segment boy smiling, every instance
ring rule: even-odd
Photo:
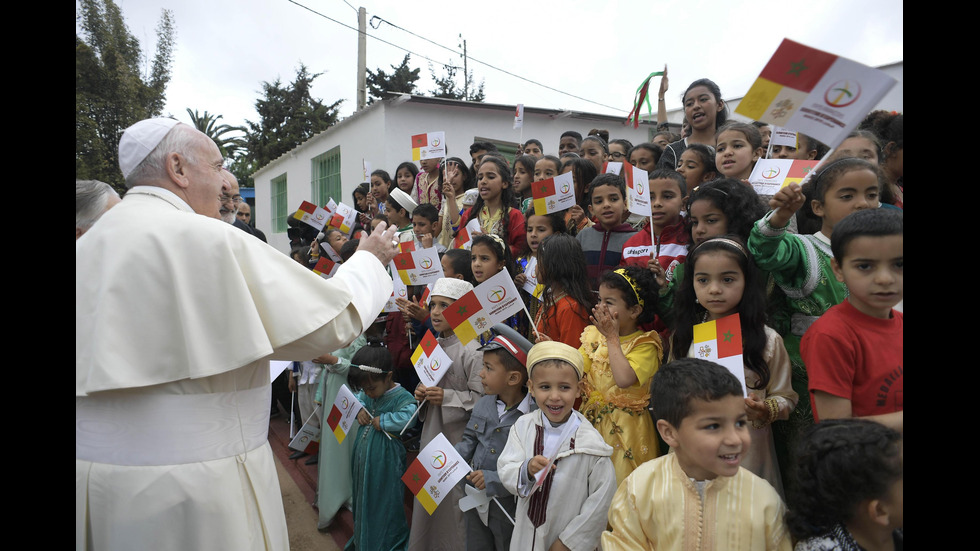
[[[576,349],[556,340],[535,344],[528,355],[531,393],[540,410],[521,416],[513,426],[503,453],[498,460],[498,473],[505,488],[519,497],[511,548],[538,551],[556,551],[596,548],[605,525],[605,515],[615,490],[615,472],[610,458],[612,449],[585,417],[573,409],[583,371],[583,359]],[[541,486],[535,487],[536,475],[545,470],[552,457],[554,462],[544,475]]]
[[[703,360],[686,357],[663,366],[653,378],[651,397],[659,433],[674,452],[643,464],[622,482],[609,509],[609,522],[613,531],[602,533],[602,548],[606,551],[644,549],[694,549],[789,550],[793,547],[784,522],[785,508],[776,491],[763,479],[740,467],[740,462],[750,443],[748,424],[740,382],[725,367]]]

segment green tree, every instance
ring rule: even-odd
[[[170,79],[175,33],[173,14],[170,10],[163,10],[156,30],[157,41],[154,58],[145,72],[146,61],[138,41],[129,31],[119,7],[111,0],[79,0],[76,16],[83,36],[76,35],[76,179],[101,179],[120,190],[124,189],[124,180],[118,166],[118,142],[125,128],[143,119],[161,115],[165,102],[165,92]]]
[[[435,89],[430,91],[430,96],[434,97],[479,102],[485,101],[484,83],[482,80],[478,87],[474,86],[472,70],[466,77],[466,86],[464,87],[457,84],[456,79],[457,67],[450,65],[444,65],[443,68],[445,72],[444,76],[437,76],[431,64],[428,69],[436,85]]]
[[[383,70],[379,68],[376,72],[368,70],[366,79],[369,95],[368,104],[384,98],[386,93],[403,93],[414,94],[418,90],[415,82],[419,80],[420,69],[411,69],[408,64],[411,54],[407,54],[399,66],[391,65],[393,72],[389,75]]]
[[[329,105],[311,96],[310,89],[313,81],[323,73],[311,74],[305,65],[301,64],[293,82],[284,86],[278,78],[273,82],[263,82],[263,96],[256,101],[256,110],[259,115],[259,122],[246,121],[248,128],[246,139],[247,154],[245,158],[233,164],[236,168],[253,172],[336,123],[338,119],[338,109],[343,100],[339,100]]]
[[[224,116],[211,114],[207,110],[201,115],[196,110],[186,109],[191,121],[191,125],[209,137],[214,141],[225,158],[232,158],[245,146],[245,136],[225,136],[230,132],[240,132],[244,134],[248,130],[244,127],[217,123]]]

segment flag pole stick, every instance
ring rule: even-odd
[[[400,436],[404,434],[411,422],[418,414],[421,408],[426,402],[427,398],[420,403],[416,410],[407,422],[405,426],[399,433]]]
[[[289,413],[290,423],[290,439],[295,438],[293,413],[295,405],[295,399],[296,393],[292,391],[291,396],[291,404]]]
[[[535,334],[538,340],[540,340],[541,336],[535,326],[535,323],[530,314],[526,304],[525,304],[521,300],[522,304],[523,310],[527,316],[529,323]]]
[[[373,420],[375,417],[371,412],[366,409],[368,408],[364,408],[365,411],[370,417]],[[387,436],[389,440],[393,440],[390,434],[386,431],[380,431]]]
[[[516,524],[515,521],[504,508],[501,503],[500,503],[496,497],[492,497],[493,501],[498,505],[505,516],[512,524]]]

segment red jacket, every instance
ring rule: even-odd
[[[658,259],[666,274],[667,279],[672,280],[674,269],[683,262],[687,255],[688,245],[688,237],[684,218],[680,218],[678,222],[663,229],[659,241],[660,249]],[[624,244],[622,258],[620,262],[620,266],[633,266],[646,267],[652,255],[657,252],[651,237],[651,225],[647,224],[645,228],[641,230]]]

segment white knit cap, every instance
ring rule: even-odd
[[[410,196],[400,189],[395,188],[390,191],[391,198],[394,199],[397,204],[408,211],[408,216],[411,217],[413,212],[418,206],[418,205]]]
[[[132,125],[125,130],[119,144],[118,152],[120,168],[125,178],[145,159],[179,121],[169,118],[155,118],[140,121]]]
[[[473,285],[464,280],[453,278],[439,278],[433,288],[429,296],[441,296],[449,298],[455,301],[473,289]]]

